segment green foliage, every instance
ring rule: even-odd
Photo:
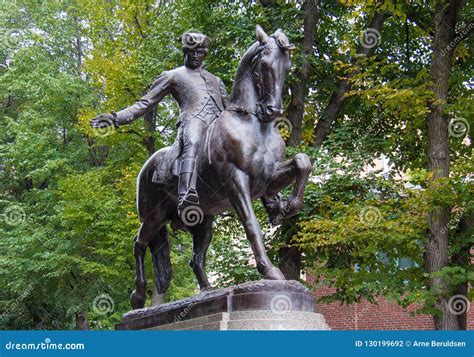
[[[140,225],[135,208],[135,179],[148,154],[144,139],[153,136],[156,150],[174,141],[177,106],[170,98],[157,107],[156,130],[150,132],[143,120],[100,136],[87,125],[89,120],[98,113],[121,109],[138,99],[161,72],[182,65],[180,35],[191,28],[203,31],[213,40],[206,67],[223,79],[229,91],[240,56],[255,39],[255,24],[260,24],[270,33],[281,27],[297,47],[292,56],[293,65],[283,94],[286,105],[291,100],[287,88],[296,82],[296,72],[305,58],[301,53],[303,18],[301,2],[276,1],[265,7],[260,2],[187,0],[170,2],[146,0],[72,1],[19,0],[0,4],[0,104],[0,210],[3,215],[0,224],[0,322],[4,329],[74,329],[76,316],[86,316],[92,329],[111,329],[129,309],[129,296],[134,284],[133,239]],[[384,295],[405,306],[415,303],[424,303],[424,311],[435,314],[432,294],[426,290],[429,275],[425,273],[423,256],[426,240],[426,214],[433,206],[452,206],[449,255],[460,254],[473,244],[473,228],[460,232],[460,224],[472,213],[474,160],[471,141],[474,124],[472,94],[472,37],[455,47],[449,97],[443,111],[448,120],[461,120],[467,127],[465,135],[450,135],[451,177],[433,182],[427,170],[425,118],[433,98],[429,81],[433,8],[430,3],[355,1],[319,1],[315,44],[310,67],[301,147],[288,149],[288,156],[304,150],[315,163],[306,191],[304,208],[288,231],[302,251],[305,271],[316,278],[316,284],[330,284],[338,289],[329,299],[349,303]],[[227,286],[259,278],[247,240],[235,213],[231,212],[214,219],[214,239],[208,256],[208,271],[215,286]],[[189,234],[170,231],[173,272],[171,287],[164,297],[167,302],[197,293],[197,282],[188,264],[193,246]],[[353,73],[342,111],[322,149],[312,149],[315,124],[323,115],[331,93],[348,73]],[[365,58],[355,56],[359,38],[376,9],[387,15],[374,56]],[[261,203],[254,204],[264,232],[266,245],[275,264],[282,228],[269,230]],[[474,281],[469,259],[467,264],[455,261],[437,274],[444,275],[454,284]],[[153,274],[148,253],[146,273],[150,300],[153,287]],[[97,308],[97,299],[105,296],[114,306],[105,312]],[[460,15],[463,23],[471,10],[468,5]],[[382,158],[390,167],[371,167]]]

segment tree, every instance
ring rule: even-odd
[[[432,187],[440,179],[449,177],[450,171],[450,155],[448,135],[449,120],[444,111],[444,106],[447,101],[452,59],[454,48],[453,44],[456,36],[456,27],[458,20],[458,16],[462,6],[462,1],[453,0],[449,1],[440,0],[436,2],[434,18],[434,31],[432,63],[430,70],[430,75],[433,85],[434,98],[430,106],[430,110],[426,118],[427,130],[427,145],[428,167],[432,175]],[[430,288],[436,298],[436,306],[441,312],[441,316],[437,315],[434,317],[437,329],[459,329],[460,325],[456,315],[453,311],[448,302],[450,294],[453,290],[452,283],[445,277],[439,275],[443,269],[449,266],[449,230],[443,228],[449,225],[451,207],[448,205],[438,205],[429,213],[428,222],[428,240],[426,259],[427,271],[431,274],[430,283]]]

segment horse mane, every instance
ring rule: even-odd
[[[240,96],[244,94],[245,90],[241,87],[247,84],[247,79],[252,79],[254,87],[260,85],[255,80],[255,68],[256,70],[258,56],[266,45],[262,45],[259,41],[255,41],[247,50],[241,60],[237,69],[232,90],[231,98],[231,102],[235,102]],[[290,51],[296,47],[292,44],[291,44],[288,38],[280,28],[276,32],[269,37],[273,38],[278,47]],[[258,92],[258,88],[253,88]]]
[[[234,102],[234,99],[237,99],[239,95],[239,89],[238,87],[242,85],[245,76],[250,78],[252,75],[249,70],[254,68],[254,61],[260,52],[262,48],[261,44],[257,41],[249,47],[244,55],[241,60],[237,69],[236,74],[234,81],[231,98],[231,101]]]

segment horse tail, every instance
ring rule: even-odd
[[[163,202],[163,190],[160,184],[153,183],[153,175],[156,169],[160,164],[169,148],[163,148],[150,157],[143,166],[137,178],[137,208],[140,221],[144,224],[152,224],[154,229],[158,230],[157,234],[152,233],[152,236],[149,242],[154,269],[155,283],[158,293],[162,294],[166,291],[170,284],[172,272],[170,253],[170,248],[166,226],[164,225],[166,213],[166,206]]]
[[[150,157],[148,159],[142,167],[138,175],[136,183],[137,184],[136,191],[136,197],[137,209],[140,220],[142,223],[154,210],[158,209],[159,203],[163,200],[159,196],[163,194],[161,190],[160,184],[153,183],[153,176],[156,170],[162,163],[166,154],[170,149],[167,147],[156,152]]]
[[[164,225],[159,231],[155,242],[152,243],[150,247],[153,251],[152,256],[153,265],[155,270],[155,278],[157,290],[158,294],[163,294],[168,288],[170,284],[172,275],[172,268],[170,254],[170,247],[168,239],[168,235],[167,230]]]

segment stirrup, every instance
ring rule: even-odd
[[[194,205],[199,205],[199,197],[196,190],[192,188],[190,188],[186,193],[182,199],[182,203],[184,203]]]
[[[186,194],[180,197],[178,201],[178,215],[181,215],[181,213],[186,207],[199,205],[199,198],[197,192],[193,189],[189,189]]]

